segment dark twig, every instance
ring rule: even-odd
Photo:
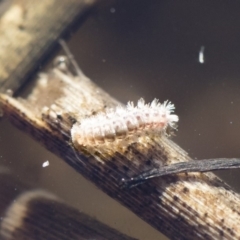
[[[197,160],[185,162],[181,162],[159,168],[155,168],[145,172],[135,177],[133,177],[129,179],[122,179],[122,187],[125,188],[131,188],[139,185],[143,183],[149,179],[174,174],[186,172],[206,172],[220,170],[232,169],[236,168],[240,168],[240,159],[238,158],[230,158],[232,159],[224,158],[220,158],[216,159],[209,159]]]

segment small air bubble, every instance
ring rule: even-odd
[[[111,8],[110,11],[111,13],[115,13],[116,11],[116,9],[115,8]]]
[[[42,164],[43,169],[44,168],[46,167],[49,166],[49,161],[48,160],[46,161]]]
[[[11,89],[7,89],[6,92],[7,95],[11,97],[13,96],[13,90]]]
[[[201,46],[199,53],[199,63],[203,64],[205,61],[204,57],[204,53],[205,47],[203,46]]]

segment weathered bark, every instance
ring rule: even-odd
[[[86,14],[96,1],[92,0],[61,0],[63,1],[51,0],[34,1],[28,0],[16,0],[1,19],[0,26],[0,81],[1,90],[4,91],[10,89],[15,93],[25,82],[41,65],[46,58],[49,57],[49,53],[57,46],[56,40],[70,32],[73,24],[81,24]]]

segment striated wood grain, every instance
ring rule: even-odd
[[[0,238],[3,240],[8,240],[47,239],[84,240],[88,239],[105,240],[109,239],[116,240],[132,240],[134,239],[124,235],[81,212],[69,206],[68,206],[57,197],[49,192],[38,189],[27,187],[17,179],[13,178],[9,173],[5,172],[0,167],[0,214],[1,218],[0,231]]]
[[[83,20],[86,14],[96,1],[92,0],[61,0],[63,1],[51,0],[34,1],[28,0],[16,0],[2,17],[0,23],[0,35],[1,39],[0,44],[0,83],[1,91],[5,91],[9,89],[15,93],[26,81],[37,68],[41,67],[42,62],[43,62],[56,45],[56,41],[59,37],[64,36],[71,31],[71,26],[76,23],[79,25]]]
[[[140,135],[137,141],[127,139],[122,142],[115,142],[94,147],[73,146],[70,135],[70,129],[75,122],[81,122],[82,119],[115,106],[119,103],[98,87],[80,72],[80,76],[75,76],[71,70],[57,66],[46,74],[42,74],[32,89],[23,97],[14,98],[5,94],[1,94],[0,99],[5,115],[20,129],[27,132],[53,152],[61,157],[76,170],[113,198],[117,200],[151,225],[172,239],[240,239],[240,225],[240,196],[236,193],[226,184],[212,174],[194,173],[187,173],[164,177],[150,180],[146,183],[130,190],[123,189],[119,187],[122,178],[127,178],[149,169],[178,162],[191,160],[187,153],[165,136],[146,135]]]

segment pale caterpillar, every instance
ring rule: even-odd
[[[171,102],[166,101],[162,104],[155,99],[147,105],[142,97],[138,102],[136,106],[134,106],[133,102],[129,102],[125,107],[119,106],[114,109],[110,109],[105,113],[100,113],[94,116],[82,120],[80,124],[78,123],[74,124],[71,130],[71,135],[73,143],[77,143],[77,145],[86,146],[94,146],[106,143],[122,140],[127,137],[141,133],[150,132],[163,135],[168,127],[175,128],[179,118],[176,114],[172,114],[175,108]]]

